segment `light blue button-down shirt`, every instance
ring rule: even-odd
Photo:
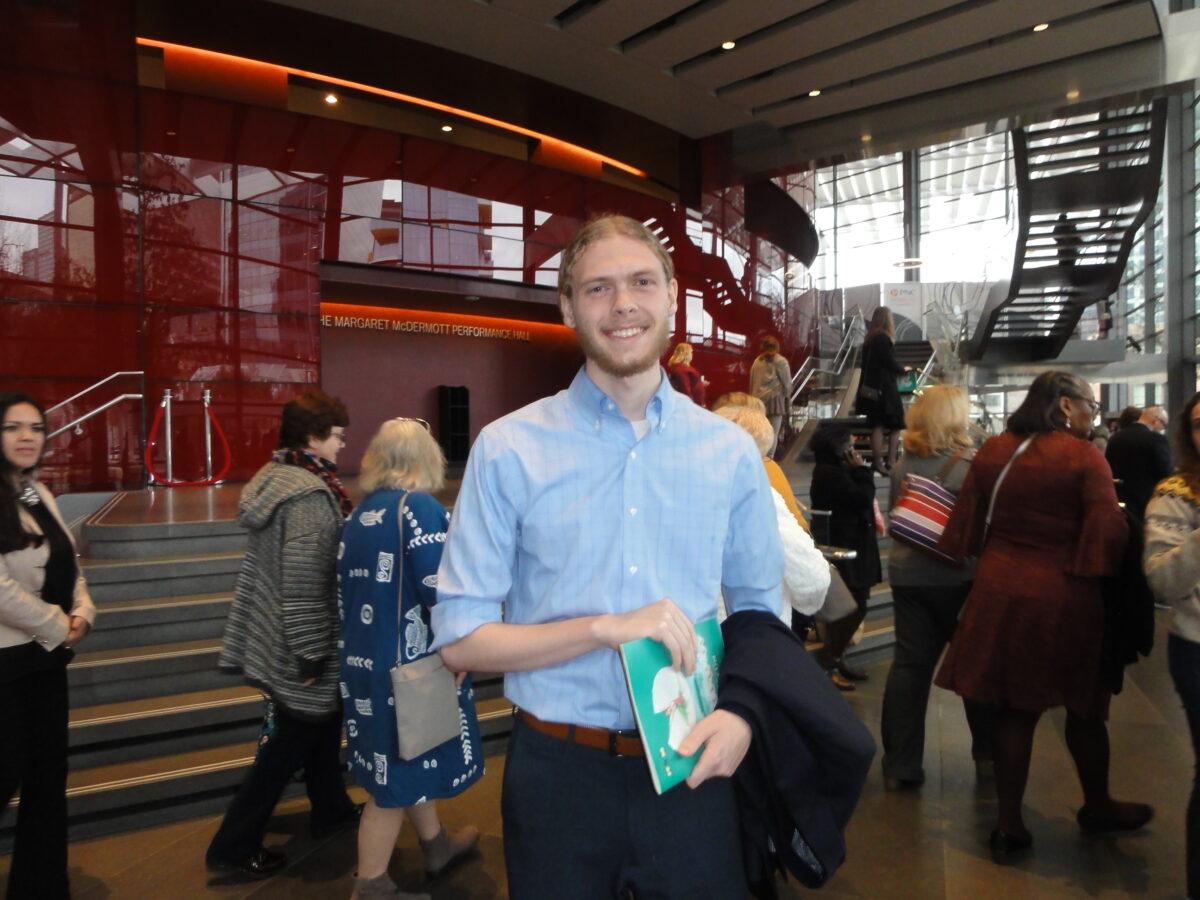
[[[770,489],[757,447],[741,428],[700,408],[672,389],[665,374],[647,409],[648,431],[640,440],[617,406],[581,369],[568,390],[536,402],[484,427],[471,451],[438,575],[438,601],[431,614],[435,649],[461,639],[486,622],[532,624],[635,610],[667,596],[695,622],[715,615],[720,594],[731,612],[754,608],[774,613],[779,606],[783,562]],[[636,727],[618,654],[604,648],[543,669],[506,674],[505,693],[510,701],[544,720],[615,729]]]

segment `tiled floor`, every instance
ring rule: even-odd
[[[1053,898],[1183,897],[1183,816],[1193,763],[1183,717],[1166,671],[1161,628],[1155,655],[1131,669],[1125,691],[1112,706],[1113,784],[1117,796],[1153,802],[1159,815],[1142,833],[1119,837],[1083,837],[1073,821],[1080,795],[1062,735],[1062,714],[1047,715],[1039,727],[1026,805],[1028,822],[1035,835],[1035,852],[1017,865],[1001,869],[988,860],[985,843],[996,805],[990,789],[976,784],[961,706],[955,697],[935,689],[929,710],[926,761],[927,782],[919,792],[885,793],[877,764],[848,833],[848,861],[820,894],[832,898]],[[306,835],[305,801],[295,801],[282,808],[267,839],[293,859],[283,874],[265,882],[244,884],[209,877],[202,864],[204,850],[217,824],[213,817],[76,843],[70,853],[76,899],[193,897],[268,898],[349,897],[355,850],[352,833],[315,843]],[[431,887],[435,899],[506,897],[498,797],[504,759],[492,757],[484,780],[460,799],[441,805],[446,824],[476,823],[484,833],[479,856]],[[392,869],[407,890],[423,889],[420,853],[411,830],[405,829]],[[876,733],[887,663],[873,668],[871,680],[848,698]],[[7,873],[8,859],[0,860],[0,878]],[[800,892],[783,888],[783,896],[801,896]]]

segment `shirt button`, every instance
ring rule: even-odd
[[[614,405],[611,401],[606,404],[606,409],[610,411],[614,410]]]
[[[637,512],[637,508],[635,507],[631,507],[629,511],[630,516],[636,516]]]
[[[630,574],[636,574],[639,568],[635,565],[630,565],[629,570]]]
[[[637,455],[636,451],[631,451],[630,454],[630,458],[632,459],[636,459]]]

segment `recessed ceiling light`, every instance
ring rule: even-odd
[[[1066,94],[1066,99],[1073,101],[1079,99],[1080,95],[1080,91],[1077,89],[1070,89]]]
[[[166,133],[167,136],[174,136],[178,133],[174,130],[167,130]]]
[[[287,147],[286,149],[285,147],[285,152],[290,153],[294,153],[296,148],[292,147]]]
[[[732,40],[726,40],[721,45],[721,49],[726,51],[734,49],[736,46],[736,42]]]
[[[453,131],[453,126],[449,125],[450,124],[446,124],[440,127],[442,131],[448,133]]]
[[[872,135],[869,133],[865,133],[861,135],[861,141],[866,144],[872,140]]]
[[[338,102],[338,97],[333,93],[327,93],[324,98],[325,102],[329,105],[336,105]]]
[[[1045,31],[1049,28],[1049,23],[1043,23],[1036,24],[1033,28],[1033,32],[1038,33]]]
[[[817,97],[821,95],[821,89],[813,89],[808,92],[808,97]]]

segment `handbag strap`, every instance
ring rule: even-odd
[[[403,662],[404,623],[402,618],[403,606],[403,580],[405,549],[404,528],[405,515],[407,511],[406,500],[409,491],[405,491],[401,496],[398,503],[398,522],[399,538],[398,559],[394,568],[397,585],[397,647],[396,666],[401,666]]]
[[[938,483],[942,483],[957,463],[966,459],[965,451],[961,450],[951,456],[941,468],[935,477]]]
[[[1035,435],[1029,435],[1018,447],[1001,471],[993,488],[985,521],[984,535],[985,539],[989,531],[997,495],[1000,487],[1016,459],[1025,452],[1034,440]]]

